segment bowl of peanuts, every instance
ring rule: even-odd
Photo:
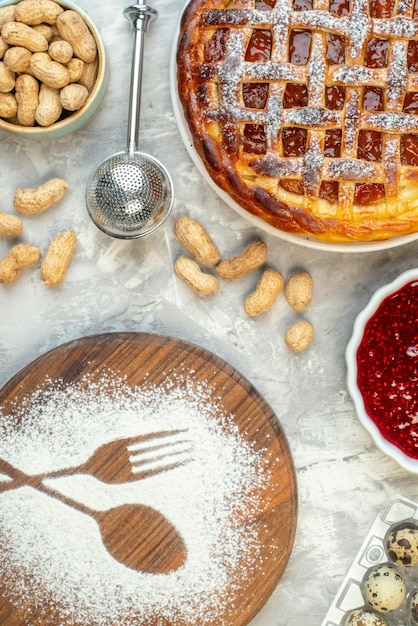
[[[57,139],[81,128],[92,118],[102,103],[108,84],[108,65],[104,45],[98,29],[87,14],[70,0],[22,0],[0,0],[0,129],[24,138],[39,139]]]

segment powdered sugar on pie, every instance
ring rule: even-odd
[[[191,0],[183,15],[177,49],[178,92],[194,146],[213,180],[242,207],[282,231],[309,235],[330,242],[376,241],[418,231],[418,0],[205,0]]]

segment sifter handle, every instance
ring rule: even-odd
[[[131,157],[138,150],[139,142],[139,129],[141,97],[142,75],[144,44],[144,35],[148,30],[150,23],[158,18],[158,12],[154,9],[144,4],[136,4],[124,9],[124,15],[127,20],[131,22],[131,27],[134,32],[130,93],[128,125],[127,150]]]

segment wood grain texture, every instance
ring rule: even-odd
[[[145,384],[162,385],[169,375],[187,376],[198,384],[205,381],[214,399],[221,397],[224,409],[231,414],[241,436],[262,454],[272,477],[268,489],[262,495],[262,504],[253,521],[260,539],[259,568],[254,569],[254,576],[244,580],[238,570],[234,575],[239,584],[233,586],[229,599],[215,624],[233,626],[246,626],[263,606],[275,588],[285,569],[293,546],[297,516],[297,494],[295,474],[290,450],[284,433],[273,411],[247,379],[221,359],[196,345],[166,336],[142,333],[111,333],[76,340],[54,349],[32,362],[9,381],[0,392],[0,405],[5,412],[36,388],[44,385],[46,379],[63,381],[63,385],[78,382],[82,385],[86,374],[98,380],[108,371],[120,372],[131,387]],[[0,623],[9,626],[30,626],[21,613],[10,603],[0,579]],[[147,533],[170,545],[166,527],[156,515]],[[63,626],[52,609],[41,619],[44,626]],[[113,464],[115,475],[120,471],[118,458],[111,461],[99,455],[94,459],[99,472],[101,463]],[[124,529],[125,540],[138,534],[136,528],[127,524]],[[118,549],[116,540],[114,550]]]

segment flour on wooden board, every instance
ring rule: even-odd
[[[170,380],[164,388],[152,386],[131,389],[123,379],[105,375],[99,382],[88,379],[67,386],[50,381],[7,414],[0,414],[0,457],[29,474],[45,474],[80,465],[102,444],[112,440],[162,430],[187,429],[187,438],[192,442],[192,459],[182,466],[147,479],[120,485],[106,485],[92,476],[78,475],[45,480],[45,484],[94,510],[105,510],[126,502],[146,504],[159,510],[180,531],[187,549],[187,560],[181,568],[167,574],[152,574],[135,571],[114,560],[106,550],[94,519],[31,487],[23,486],[0,494],[0,575],[4,592],[15,606],[26,611],[25,618],[33,626],[42,623],[42,610],[57,610],[62,624],[87,623],[91,626],[142,625],[157,617],[177,623],[212,624],[243,580],[250,578],[259,566],[259,538],[253,521],[270,478],[261,451],[256,451],[241,435],[233,419],[209,393],[207,384]]]

